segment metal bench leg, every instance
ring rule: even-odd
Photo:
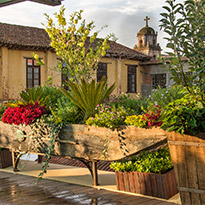
[[[93,185],[95,186],[99,185],[98,180],[97,165],[97,160],[88,161],[88,160],[81,159],[77,159],[80,161],[88,168],[91,174],[93,181]],[[91,162],[92,165],[90,165],[90,161]]]
[[[92,164],[92,171],[93,185],[95,186],[99,185],[98,180],[97,165],[97,161],[94,161],[93,159]]]
[[[43,159],[43,156],[42,155],[38,155],[37,163],[38,161],[38,163],[42,163]]]
[[[19,170],[18,169],[18,164],[20,160],[21,155],[17,152],[13,151],[12,152],[12,159],[13,171],[16,172],[21,171]]]

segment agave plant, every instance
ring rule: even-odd
[[[103,100],[109,96],[112,92],[114,90],[115,86],[114,84],[107,88],[106,83],[107,85],[107,80],[104,76],[100,81],[96,83],[94,79],[89,82],[87,82],[83,79],[82,78],[79,84],[69,81],[65,84],[69,85],[70,91],[66,91],[65,89],[61,88],[60,89],[63,94],[67,97],[77,106],[81,109],[84,114],[84,120],[94,115],[96,106],[99,104],[103,103]]]

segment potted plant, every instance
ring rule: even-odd
[[[121,161],[111,163],[110,167],[115,170],[117,186],[118,190],[136,193],[146,195],[167,199],[178,193],[175,176],[169,151],[168,147],[164,145],[164,147],[150,152],[148,151],[144,151],[140,152],[138,156],[131,156],[131,157]]]
[[[12,155],[10,151],[8,150],[10,149],[1,148],[0,146],[0,168],[5,168],[11,166],[12,166]]]
[[[204,102],[205,96],[204,78],[205,74],[204,63],[204,1],[189,0],[182,3],[177,3],[174,1],[166,1],[168,5],[163,7],[166,11],[162,13],[161,26],[168,35],[168,42],[167,46],[170,50],[167,54],[170,56],[169,61],[169,70],[176,83],[181,83],[185,87],[187,92],[185,96],[167,105],[162,116],[162,127],[171,133],[167,133],[169,146],[176,176],[178,188],[180,193],[182,204],[205,204],[205,178],[203,173],[205,172],[205,159],[204,155],[205,151],[205,106]]]

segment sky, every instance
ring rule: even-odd
[[[105,36],[110,33],[114,33],[117,38],[118,38],[117,42],[129,47],[133,48],[136,43],[137,45],[137,40],[136,36],[138,31],[146,25],[144,19],[147,15],[150,19],[149,24],[154,30],[158,32],[158,41],[160,45],[163,50],[162,53],[166,51],[166,40],[164,40],[165,34],[159,28],[160,12],[163,12],[162,6],[166,5],[165,0],[65,0],[61,3],[66,7],[66,15],[69,19],[69,15],[75,11],[84,10],[83,15],[87,22],[94,21],[96,26],[96,30],[98,30],[105,25],[109,25],[101,33],[101,37]],[[60,9],[60,6],[56,6],[54,7],[27,1],[20,3],[0,8],[0,22],[20,25],[31,26],[37,27],[44,28],[42,24],[47,22],[44,15],[45,12],[51,16]]]

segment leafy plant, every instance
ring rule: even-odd
[[[96,116],[94,117],[90,117],[86,122],[87,125],[94,125],[100,127],[106,127],[111,129],[118,128],[119,126],[124,124],[125,119],[127,115],[127,111],[122,107],[117,107],[113,106],[111,107],[107,105],[97,105],[96,111],[97,109],[98,113],[94,115]]]
[[[194,135],[200,132],[204,132],[205,130],[205,110],[204,103],[201,97],[200,96],[196,97],[193,96],[189,94],[188,94],[183,97],[183,98],[175,100],[175,101],[168,104],[163,113],[161,118],[163,123],[161,127],[169,131],[175,131],[182,134],[182,135],[185,133]]]
[[[51,46],[54,50],[59,59],[56,69],[67,75],[71,82],[78,82],[82,77],[86,80],[90,78],[93,72],[97,67],[98,62],[100,57],[104,56],[106,54],[106,50],[109,49],[108,40],[113,35],[109,35],[103,39],[97,38],[100,31],[93,31],[95,26],[93,21],[86,23],[85,19],[82,19],[82,10],[75,12],[71,14],[68,22],[66,21],[65,14],[65,8],[62,6],[59,12],[54,14],[57,21],[57,26],[54,22],[53,19],[46,14],[47,24],[45,27],[51,41]]]
[[[152,95],[150,99],[149,106],[159,105],[159,107],[163,110],[169,103],[174,101],[178,99],[181,99],[186,94],[186,90],[180,85],[176,86],[175,86],[167,88],[161,88],[160,86],[155,90],[152,91]]]
[[[123,106],[127,111],[129,115],[133,115],[136,114],[136,115],[144,113],[144,109],[146,109],[149,103],[149,98],[145,98],[139,99],[131,98],[129,94],[128,94],[123,93],[118,96],[112,95],[108,98],[104,100],[104,104],[108,105],[109,106],[114,106],[118,107],[119,106]]]
[[[143,115],[133,115],[131,116],[127,116],[125,120],[125,124],[128,125],[132,125],[136,127],[140,127],[142,128],[146,126],[146,121],[143,120]]]
[[[149,151],[141,151],[137,157],[133,156],[128,159],[111,163],[110,167],[116,171],[127,172],[133,172],[135,171],[153,173],[164,173],[171,169],[173,167],[171,158],[169,150],[167,146],[164,146],[166,147],[153,151],[149,152]]]
[[[95,112],[95,107],[96,109],[97,104],[101,104],[105,98],[106,98],[111,94],[115,87],[114,83],[108,88],[106,87],[107,81],[107,79],[103,78],[100,81],[96,83],[94,79],[89,82],[86,82],[83,78],[79,84],[69,81],[67,83],[71,91],[66,91],[65,89],[61,88],[60,89],[62,93],[72,101],[75,105],[81,109],[84,115],[84,120],[92,116],[94,116]]]
[[[50,95],[43,93],[43,88],[40,86],[36,87],[38,88],[29,88],[25,91],[22,91],[20,94],[20,96],[24,104],[33,104],[34,106],[35,102],[39,102],[39,103],[41,106],[46,105],[46,101],[47,103],[49,96],[50,98]]]
[[[67,98],[65,97],[61,97],[63,98],[58,98],[54,108],[50,110],[52,111],[51,112],[54,117],[54,123],[61,123],[72,124],[76,124],[82,122],[82,114],[79,108],[74,104]]]
[[[183,3],[178,3],[174,0],[166,0],[167,6],[163,6],[165,12],[161,14],[162,18],[160,27],[169,35],[165,38],[168,42],[166,47],[172,50],[166,53],[170,56],[169,59],[169,69],[175,81],[182,81],[189,93],[196,95],[201,95],[203,100],[205,96],[205,60],[204,56],[205,50],[204,43],[205,29],[205,15],[204,11],[205,7],[205,1],[199,0],[187,0]],[[186,75],[186,71],[191,73],[190,77]],[[185,63],[187,67],[185,72]]]

